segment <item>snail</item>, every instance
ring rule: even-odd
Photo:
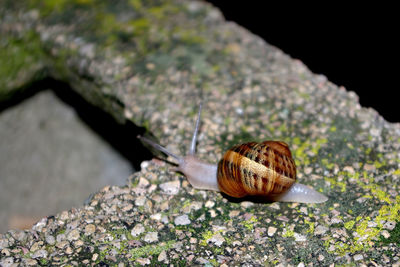
[[[315,203],[320,203],[325,202],[328,198],[322,194],[307,186],[296,182],[296,167],[288,146],[285,142],[279,141],[265,141],[260,143],[252,142],[234,146],[227,151],[217,165],[210,164],[199,160],[195,155],[196,144],[200,121],[202,105],[200,104],[194,131],[188,155],[183,157],[175,155],[162,146],[145,137],[138,136],[139,139],[160,151],[174,158],[178,161],[178,171],[182,172],[187,178],[190,184],[196,189],[200,189],[220,191],[232,197],[239,198],[249,195],[263,196],[273,201],[288,202]]]

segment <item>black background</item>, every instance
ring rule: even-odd
[[[330,81],[349,90],[356,92],[360,99],[361,105],[365,107],[373,107],[387,120],[391,122],[400,122],[400,99],[397,95],[400,86],[397,78],[399,74],[399,40],[400,26],[399,16],[396,12],[397,8],[381,4],[350,6],[345,4],[319,5],[309,5],[301,3],[280,2],[278,6],[269,1],[235,1],[209,0],[208,2],[219,8],[227,20],[233,21],[261,37],[269,43],[281,49],[292,57],[301,60],[312,72],[325,75]]]

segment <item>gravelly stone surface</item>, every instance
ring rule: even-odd
[[[280,139],[290,144],[298,166],[298,179],[329,196],[327,203],[310,205],[295,203],[259,203],[253,199],[233,200],[214,192],[196,190],[168,164],[158,160],[144,163],[142,171],[134,174],[125,187],[107,187],[95,194],[88,204],[41,220],[28,232],[9,231],[0,237],[1,263],[22,262],[26,265],[50,263],[54,265],[73,264],[159,264],[258,265],[311,265],[348,264],[400,265],[399,229],[400,125],[385,122],[375,111],[360,106],[356,95],[327,81],[324,76],[312,74],[304,65],[234,24],[225,22],[217,10],[200,1],[165,1],[161,2],[121,1],[111,7],[106,2],[94,5],[89,1],[71,1],[55,7],[44,1],[42,5],[28,5],[18,8],[10,2],[2,11],[0,31],[4,38],[1,45],[12,59],[13,55],[23,62],[13,51],[37,50],[38,63],[31,65],[28,56],[26,68],[18,68],[10,75],[2,68],[0,78],[3,97],[16,90],[15,76],[28,82],[41,64],[46,66],[47,74],[66,81],[91,102],[105,109],[121,121],[128,120],[145,127],[174,153],[184,154],[188,147],[198,104],[202,99],[205,104],[198,145],[199,158],[215,163],[226,148],[234,144],[251,140]]]

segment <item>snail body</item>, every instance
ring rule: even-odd
[[[289,202],[314,203],[321,203],[326,201],[327,197],[309,187],[296,182],[296,167],[288,145],[281,141],[265,141],[260,143],[252,142],[234,146],[227,151],[217,165],[207,163],[200,160],[195,156],[195,150],[200,120],[201,109],[200,105],[194,133],[188,155],[183,157],[178,156],[172,153],[165,148],[144,137],[138,137],[143,141],[148,144],[174,158],[178,161],[178,170],[186,176],[189,182],[194,188],[201,189],[220,191],[232,197],[239,198],[250,195],[264,196],[274,201]]]

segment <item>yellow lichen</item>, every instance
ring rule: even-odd
[[[353,175],[352,177],[357,180],[357,184],[363,189],[370,192],[363,196],[367,198],[375,198],[385,204],[380,207],[377,215],[373,218],[369,217],[357,216],[356,220],[351,220],[344,223],[344,227],[348,230],[353,230],[352,236],[347,243],[340,241],[335,242],[335,238],[331,237],[324,244],[327,249],[330,253],[335,253],[341,255],[348,253],[353,253],[370,248],[378,238],[384,228],[383,229],[385,222],[392,221],[400,221],[400,196],[398,196],[394,199],[384,190],[378,185],[374,183],[374,176],[368,176],[367,172],[363,172],[363,180],[359,179],[360,175]],[[329,249],[333,241],[335,250]]]

